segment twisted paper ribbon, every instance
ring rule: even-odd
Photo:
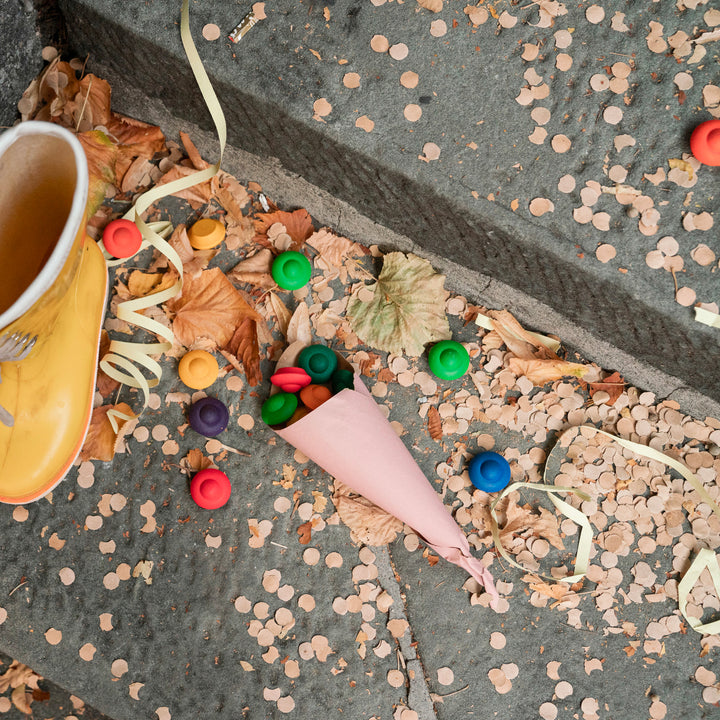
[[[141,343],[112,340],[108,351],[100,362],[100,367],[107,375],[121,383],[141,389],[143,393],[143,410],[147,407],[149,400],[149,389],[158,385],[162,374],[161,366],[151,355],[159,355],[172,348],[174,337],[172,330],[155,320],[142,315],[141,311],[163,303],[180,293],[183,286],[183,267],[179,254],[164,240],[172,233],[172,225],[166,222],[146,223],[141,216],[154,203],[163,198],[209,180],[217,174],[221,165],[227,138],[227,131],[225,117],[193,41],[189,25],[189,0],[183,0],[181,12],[181,37],[185,52],[203,98],[214,122],[220,145],[219,159],[215,164],[194,174],[151,189],[141,195],[124,217],[137,225],[143,236],[142,249],[152,246],[165,256],[178,273],[178,280],[172,287],[146,297],[123,302],[118,306],[117,317],[125,321],[160,337],[165,342]],[[133,417],[112,409],[107,414],[114,430],[118,431],[118,420],[129,420]],[[148,381],[138,365],[149,371],[154,377]],[[108,265],[119,265],[122,261],[109,261]]]
[[[592,540],[592,531],[588,518],[573,506],[556,496],[559,492],[571,492],[586,500],[591,499],[587,494],[576,488],[547,485],[546,479],[550,457],[566,435],[575,430],[585,428],[609,438],[637,454],[670,466],[686,479],[700,496],[701,500],[708,505],[713,513],[720,517],[720,507],[707,492],[698,478],[687,466],[664,453],[644,445],[630,441],[588,425],[569,428],[561,434],[550,452],[546,461],[542,483],[517,482],[510,485],[493,501],[490,507],[492,535],[498,551],[504,559],[519,569],[531,572],[510,557],[501,542],[495,509],[500,499],[517,488],[524,487],[547,492],[554,505],[565,515],[581,526],[573,576],[559,578],[564,582],[576,582],[586,574]],[[703,569],[708,568],[717,592],[720,597],[720,569],[714,551],[706,548],[700,550],[678,586],[679,610],[693,629],[704,634],[720,634],[720,619],[703,625],[699,619],[687,615],[688,596]],[[558,581],[552,576],[540,574],[544,578]]]

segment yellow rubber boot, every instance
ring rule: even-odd
[[[107,270],[100,248],[85,234],[88,175],[86,159],[79,141],[68,131],[52,123],[25,122],[0,135],[0,336],[14,332],[38,336],[37,342],[25,360],[0,363],[0,404],[15,418],[12,427],[0,423],[0,503],[24,503],[38,499],[51,490],[64,477],[82,447],[91,414],[96,375],[98,342],[104,314],[107,286]]]

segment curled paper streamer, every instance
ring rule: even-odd
[[[720,567],[714,551],[703,547],[678,585],[679,608],[681,613],[696,632],[707,635],[720,633],[720,619],[703,624],[700,619],[688,615],[687,610],[688,597],[700,575],[705,568],[709,570],[716,593],[720,598]]]
[[[162,375],[161,366],[151,355],[159,355],[171,349],[174,339],[172,331],[160,323],[141,314],[142,310],[165,302],[178,294],[183,287],[183,267],[179,255],[164,239],[173,231],[170,223],[146,223],[141,216],[154,203],[160,199],[211,179],[220,169],[227,138],[227,131],[225,117],[192,39],[189,26],[189,0],[183,0],[181,12],[181,37],[186,54],[201,93],[215,125],[220,145],[219,159],[215,164],[194,174],[151,189],[140,196],[124,217],[137,225],[143,236],[142,249],[152,246],[165,256],[179,274],[178,280],[172,287],[146,297],[124,302],[118,306],[117,314],[118,318],[159,336],[164,342],[148,343],[138,343],[113,340],[108,351],[101,360],[100,367],[105,373],[117,381],[142,390],[144,400],[143,409],[147,407],[149,400],[149,389],[157,385]],[[128,420],[132,417],[112,409],[107,414],[114,430],[118,432],[118,420]],[[149,381],[137,365],[142,366],[154,376]],[[120,264],[113,261],[109,265]]]
[[[719,314],[700,307],[695,307],[695,319],[696,321],[707,325],[711,327],[720,328],[720,316]]]
[[[624,447],[639,455],[662,463],[671,467],[690,483],[705,504],[720,518],[720,507],[707,492],[697,476],[685,465],[666,454],[647,446],[627,440],[592,426],[570,427],[560,435],[547,458],[542,483],[514,483],[504,490],[491,504],[491,529],[496,546],[501,555],[514,566],[524,570],[531,571],[512,559],[501,544],[499,530],[494,509],[501,498],[518,487],[525,487],[548,492],[551,500],[560,511],[581,526],[581,530],[573,576],[561,578],[561,581],[575,582],[583,577],[587,570],[592,539],[592,531],[587,516],[555,495],[559,492],[570,491],[587,501],[590,497],[576,488],[565,488],[546,485],[546,479],[548,462],[552,453],[561,443],[563,437],[574,430],[586,429],[609,438]],[[693,629],[704,634],[720,634],[720,620],[705,624],[687,615],[688,595],[703,569],[707,567],[711,574],[716,591],[720,598],[720,569],[713,550],[701,549],[678,586],[679,609]],[[557,581],[552,576],[541,575],[546,578]]]
[[[581,579],[587,572],[589,561],[589,556],[593,535],[589,520],[585,514],[559,498],[555,497],[556,493],[570,492],[575,494],[584,500],[589,500],[590,496],[576,488],[525,482],[516,482],[505,488],[491,504],[490,508],[491,524],[491,531],[496,548],[502,557],[513,566],[523,570],[530,571],[512,558],[502,545],[495,509],[499,501],[509,493],[519,488],[529,488],[535,490],[547,492],[555,506],[565,515],[581,527],[573,575],[560,578],[562,582],[574,583]],[[553,581],[559,581],[555,577],[531,571],[535,574]]]
[[[491,605],[495,607],[499,598],[491,574],[481,561],[472,555],[467,538],[373,399],[357,373],[354,378],[354,389],[344,389],[304,417],[286,428],[277,430],[278,435],[302,452],[314,462],[350,488],[411,527],[434,551],[447,560],[463,568],[483,585],[492,598]],[[283,356],[294,353],[302,343],[293,343]]]

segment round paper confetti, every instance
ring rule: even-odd
[[[407,45],[403,43],[393,44],[389,49],[389,53],[392,58],[399,61],[405,59],[408,55],[409,51]]]
[[[387,680],[388,684],[395,688],[399,688],[405,684],[405,675],[399,670],[396,669],[388,671],[387,676]]]
[[[696,300],[696,292],[692,289],[688,287],[682,287],[677,290],[676,296],[676,301],[681,305],[688,307],[694,304]]]
[[[603,113],[603,118],[608,124],[615,125],[621,121],[623,117],[623,113],[621,109],[615,106],[608,106]]]
[[[498,650],[503,649],[506,645],[506,636],[502,633],[497,631],[490,634],[490,646],[494,649]]]
[[[419,105],[415,104],[409,104],[405,106],[403,113],[407,120],[411,122],[415,122],[419,120],[422,114],[422,110]]]
[[[370,118],[364,115],[356,119],[355,126],[369,133],[374,129],[375,123]]]
[[[551,145],[554,151],[561,154],[566,152],[570,149],[572,144],[569,138],[562,134],[558,134],[553,137],[551,141]]]
[[[218,25],[210,23],[205,25],[202,30],[202,34],[204,38],[209,41],[213,41],[218,40],[221,34],[221,31]]]
[[[313,109],[314,115],[320,117],[324,117],[330,114],[332,110],[332,105],[324,98],[320,98],[313,103]]]
[[[585,14],[588,21],[593,24],[598,24],[604,19],[605,15],[605,11],[601,6],[597,5],[593,5],[588,7]]]
[[[571,175],[563,175],[558,182],[558,191],[565,193],[569,193],[573,191],[576,187],[576,183],[575,178]]]
[[[390,46],[388,41],[386,37],[378,34],[373,36],[370,43],[372,50],[379,53],[383,53],[387,52]]]
[[[349,72],[344,75],[343,80],[344,86],[351,89],[359,87],[361,78],[359,74],[355,72]]]
[[[554,211],[554,204],[549,199],[543,198],[534,198],[529,205],[529,209],[531,214],[536,217],[540,217],[546,213]]]
[[[437,669],[437,676],[439,684],[447,686],[451,685],[454,681],[454,674],[451,668],[447,667],[442,667]]]
[[[400,84],[404,87],[410,89],[415,88],[419,81],[419,75],[412,71],[405,71],[400,77]]]
[[[434,37],[440,37],[444,36],[447,32],[447,25],[444,20],[435,20],[431,23],[430,30],[430,34]]]
[[[49,628],[45,633],[45,637],[47,642],[51,645],[57,645],[61,642],[62,638],[62,632],[54,628]]]

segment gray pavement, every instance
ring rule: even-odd
[[[465,572],[441,559],[433,565],[408,528],[389,546],[369,549],[353,543],[330,503],[312,513],[318,498],[330,499],[332,478],[298,456],[259,421],[259,407],[268,389],[217,382],[211,392],[231,405],[231,425],[221,442],[250,457],[206,445],[206,440],[184,427],[188,397],[170,359],[156,398],[112,463],[87,463],[74,469],[49,499],[18,509],[3,505],[0,578],[0,648],[116,720],[343,716],[347,718],[708,718],[717,713],[717,643],[681,623],[671,585],[685,566],[677,546],[717,548],[720,536],[714,524],[707,534],[699,530],[704,511],[688,510],[676,534],[664,544],[665,520],[661,512],[651,530],[616,513],[614,490],[600,500],[609,525],[629,533],[624,539],[630,552],[612,552],[601,517],[596,517],[595,570],[575,595],[546,602],[523,580],[525,574],[488,555],[488,549],[476,536],[478,556],[490,562],[506,603],[498,614],[473,592]],[[557,228],[510,215],[495,202],[481,221],[505,228],[524,255],[550,251],[548,234],[556,231],[553,268],[574,266],[567,249],[577,240],[593,264],[587,275],[591,322],[568,300],[586,300],[576,288],[561,285],[562,301],[523,286],[509,261],[500,273],[497,265],[483,263],[481,278],[469,260],[494,254],[463,234],[471,254],[414,230],[407,206],[397,194],[382,208],[367,184],[348,172],[347,188],[317,149],[319,143],[341,141],[331,113],[325,124],[312,120],[312,101],[326,96],[340,117],[352,103],[338,82],[330,86],[311,56],[289,70],[282,49],[298,32],[322,34],[323,44],[306,44],[326,58],[341,53],[361,63],[392,61],[348,44],[369,32],[426,34],[429,20],[413,3],[391,6],[403,19],[394,24],[369,5],[328,5],[330,16],[355,18],[325,31],[320,7],[286,4],[267,6],[276,24],[259,25],[246,36],[247,46],[201,44],[201,53],[219,78],[222,98],[235,100],[221,53],[236,52],[233,71],[273,102],[272,113],[254,114],[247,104],[244,124],[229,104],[233,141],[264,157],[233,147],[226,168],[240,179],[257,181],[282,208],[308,207],[318,225],[328,225],[358,242],[416,251],[447,273],[446,288],[490,308],[508,305],[528,327],[558,333],[568,346],[608,369],[617,369],[640,388],[657,396],[642,400],[629,388],[627,406],[601,407],[601,416],[587,397],[583,420],[614,429],[621,418],[642,418],[644,407],[654,436],[663,436],[677,406],[709,431],[677,440],[680,457],[699,456],[716,498],[717,441],[709,438],[719,416],[712,358],[674,340],[638,354],[630,339],[649,339],[635,328],[623,335],[616,308],[609,311],[616,334],[598,318],[621,293],[650,297],[662,314],[663,332],[679,329],[708,354],[717,336],[691,324],[690,309],[666,301],[668,276],[643,265],[645,252],[654,247],[660,235],[640,241],[618,217],[618,250],[631,252],[628,276],[593,260],[599,231],[577,239],[575,226],[559,219],[562,198],[537,184],[551,176],[554,184],[567,170],[556,171],[550,158],[523,189],[523,199],[541,194],[554,199]],[[558,428],[578,423],[567,407],[537,427],[519,417],[525,399],[542,415],[568,389],[557,385],[537,391],[503,386],[496,369],[483,369],[489,358],[477,355],[472,368],[485,392],[470,377],[438,385],[436,391],[377,376],[391,359],[384,355],[364,379],[404,431],[404,441],[468,534],[479,531],[462,512],[483,504],[464,472],[467,458],[491,440],[510,459],[517,478],[537,479],[539,449],[549,450]],[[188,128],[207,158],[213,159],[211,134],[195,129],[190,120],[204,121],[191,93],[177,85],[180,62],[143,81],[137,62],[143,56],[161,66],[157,51],[143,45],[142,33],[178,54],[174,17],[163,2],[113,8],[113,17],[102,22],[111,41],[126,11],[134,51],[111,56],[111,44],[98,43],[95,71],[112,81],[117,109],[163,126],[169,136]],[[381,71],[367,102],[378,131],[342,137],[345,163],[402,162],[412,168],[401,183],[407,195],[423,187],[413,202],[438,200],[436,217],[444,222],[442,203],[453,197],[453,209],[477,230],[479,210],[470,212],[446,169],[457,160],[453,144],[442,145],[441,162],[414,164],[424,142],[435,139],[431,127],[417,144],[401,120],[394,125],[389,116],[404,105]],[[180,462],[194,447],[213,457],[234,482],[229,506],[209,513],[195,507]],[[492,137],[503,149],[491,160],[481,153],[463,164],[473,180],[462,180],[485,198],[485,177],[497,173],[502,197],[521,196],[519,178],[504,180],[514,162],[534,163],[525,146],[514,157],[498,132]],[[433,440],[419,412],[424,404],[461,406],[466,395],[482,397],[482,411],[466,426]],[[631,487],[632,503],[640,505],[668,488],[694,509],[698,501],[689,487],[656,468],[647,486]],[[195,3],[192,23],[217,22],[226,31],[247,9],[218,3]],[[79,46],[100,23],[90,10],[64,1]],[[714,301],[711,269],[692,267],[699,300]],[[601,130],[583,160],[596,180],[605,155]],[[707,203],[716,191],[716,176],[702,172],[693,200]],[[478,328],[450,316],[455,338],[478,343]],[[677,135],[659,137],[658,157],[676,157],[683,149]],[[287,88],[266,81],[279,73],[299,87],[321,82],[278,101]],[[293,625],[285,630],[271,626],[272,642],[257,633],[271,616]],[[439,57],[432,66],[429,54],[420,76],[442,66],[443,38],[431,38]],[[703,383],[675,353],[675,342],[702,369]],[[316,516],[310,544],[299,543],[298,526]],[[374,350],[332,343],[352,360]],[[677,217],[681,198],[677,188],[663,188]],[[426,358],[408,359],[410,372],[427,372]],[[643,134],[652,132],[638,120],[632,131],[644,148]],[[652,325],[658,318],[646,307],[637,319]],[[631,173],[648,169],[654,158],[641,157]],[[718,610],[711,597],[699,602],[709,616]],[[657,574],[649,583],[637,564],[645,563]],[[252,531],[256,521],[269,533],[260,542]],[[266,122],[266,133],[257,138],[247,129]],[[495,25],[478,26],[493,43]],[[241,51],[253,56],[253,72],[242,61]],[[281,125],[294,142],[278,142]],[[620,478],[627,462],[614,457]],[[401,185],[384,186],[385,200]],[[500,97],[502,83],[498,78],[493,97]],[[669,74],[662,91],[672,93]],[[521,502],[538,503],[529,492]]]

